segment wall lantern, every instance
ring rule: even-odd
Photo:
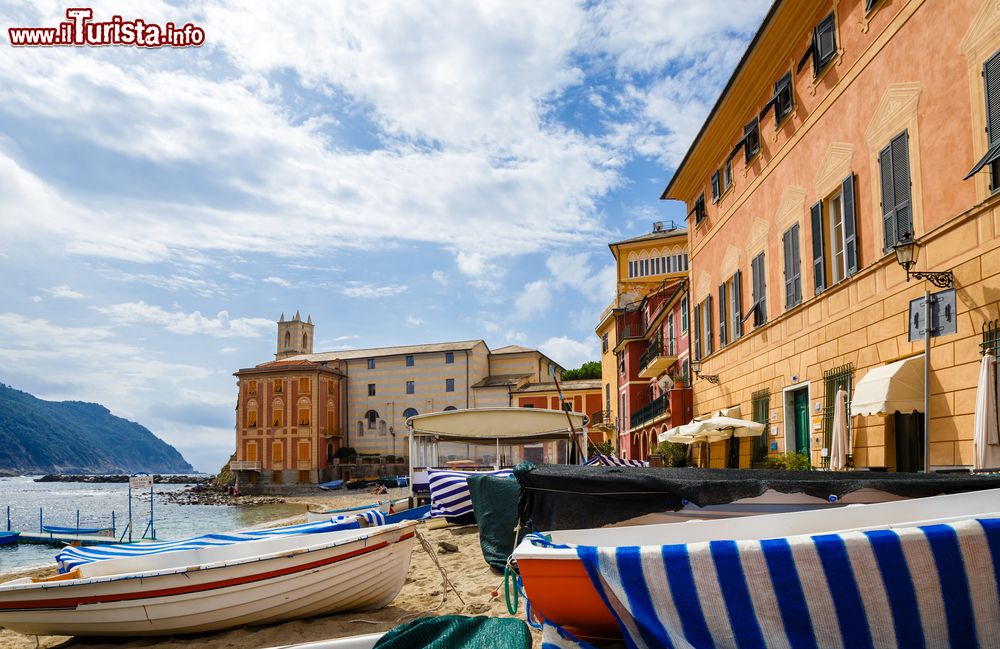
[[[893,247],[897,262],[906,270],[906,278],[908,282],[911,276],[917,279],[925,279],[940,288],[952,288],[954,283],[952,271],[943,271],[939,272],[927,271],[923,272],[910,270],[916,263],[921,245],[915,241],[911,233],[905,233]]]
[[[689,365],[692,372],[699,378],[703,379],[711,383],[718,385],[720,381],[718,374],[701,374],[700,370],[702,364],[700,360],[690,360]]]

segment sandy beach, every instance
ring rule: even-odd
[[[391,604],[378,611],[353,612],[263,627],[248,627],[212,634],[155,638],[90,640],[85,638],[43,637],[35,638],[0,629],[0,649],[21,649],[61,647],[88,648],[134,648],[145,647],[221,649],[257,649],[388,630],[397,625],[421,616],[459,613],[470,615],[509,616],[503,601],[502,575],[493,573],[482,557],[477,528],[473,525],[430,530],[421,525],[420,531],[433,547],[437,559],[457,589],[461,599],[452,591],[443,599],[442,574],[418,542],[414,547],[408,577],[402,590]],[[345,507],[371,502],[373,497],[363,492],[285,498],[287,502],[301,503],[317,508]],[[0,575],[0,582],[29,574],[36,576],[55,570],[47,569]],[[443,541],[457,546],[458,552],[441,554],[438,544]],[[387,497],[397,498],[406,495],[407,489],[393,489]],[[305,515],[276,522],[287,524],[305,521]],[[491,591],[499,592],[499,597],[491,597]],[[523,601],[518,616],[523,618]],[[538,636],[535,645],[540,646]]]

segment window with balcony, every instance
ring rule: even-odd
[[[847,178],[833,194],[812,206],[810,213],[811,217],[814,282],[816,294],[858,272],[857,235],[855,213],[854,175]]]
[[[306,426],[310,425],[310,412],[309,408],[299,408],[298,413],[298,426]]]
[[[915,234],[913,230],[911,198],[911,184],[908,147],[908,133],[904,131],[892,139],[879,155],[881,190],[881,201],[884,239],[883,244],[883,253],[889,253],[897,242],[906,234]]]
[[[283,410],[274,410],[272,416],[272,427],[283,427]]]
[[[406,381],[406,394],[412,395],[415,391],[415,382],[411,380],[410,381]]]
[[[251,428],[257,426],[257,413],[256,409],[252,409],[247,411],[246,416],[246,427]]]
[[[983,169],[987,169],[990,175],[990,181],[989,188],[991,192],[1000,191],[1000,50],[984,63],[983,77],[985,85],[987,148],[986,154],[980,159],[965,178],[969,178]]]
[[[786,310],[793,308],[802,302],[801,273],[800,246],[800,225],[796,223],[784,233],[782,238],[783,244],[785,292],[785,300]]]
[[[674,314],[672,313],[667,317],[668,323],[667,356],[675,356],[675,337]]]
[[[835,14],[831,13],[814,27],[810,44],[800,61],[796,71],[801,72],[802,68],[811,60],[813,64],[814,77],[819,75],[837,53],[836,38],[836,29]]]

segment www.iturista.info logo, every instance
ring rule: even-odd
[[[68,8],[65,13],[68,20],[60,23],[57,27],[12,27],[7,29],[11,46],[26,47],[70,46],[132,46],[149,48],[172,47],[197,47],[205,43],[205,33],[202,28],[190,23],[178,27],[173,21],[164,24],[150,23],[141,19],[125,20],[119,15],[115,15],[105,22],[93,22],[93,10],[89,8]]]

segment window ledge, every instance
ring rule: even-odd
[[[809,92],[810,96],[814,96],[817,88],[829,71],[835,67],[839,67],[843,62],[843,48],[838,48],[837,52],[830,60],[825,63],[818,73],[814,75],[809,87]]]

